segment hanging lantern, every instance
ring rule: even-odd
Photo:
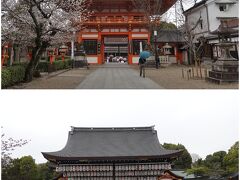
[[[50,64],[54,64],[53,63],[55,59],[55,48],[50,48],[46,51],[48,51],[48,55],[50,60]]]
[[[33,60],[32,59],[32,54],[33,48],[30,46],[28,46],[27,49],[27,56],[29,61]]]
[[[6,59],[7,60],[9,57],[8,53],[8,49],[9,47],[7,43],[4,47],[3,45],[2,51],[1,62],[1,66],[3,66],[3,65]]]

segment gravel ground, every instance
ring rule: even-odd
[[[152,68],[146,68],[146,77],[150,78],[151,79],[160,85],[165,89],[239,89],[239,84],[237,83],[231,83],[217,84],[206,81],[204,78],[204,69],[202,70],[203,78],[203,79],[198,78],[192,78],[188,80],[186,74],[187,70],[191,67],[189,67],[182,65],[173,65],[166,67],[162,67],[158,69]],[[135,65],[131,66],[133,69],[138,70],[138,66]],[[184,72],[184,79],[182,76],[182,68]]]
[[[83,81],[86,76],[95,70],[96,70],[96,67],[91,67],[90,69],[82,68],[70,70],[66,71],[67,70],[61,71],[59,71],[55,73],[47,74],[43,74],[42,78],[34,79],[32,82],[28,83],[19,84],[19,85],[9,88],[12,89],[73,89]]]

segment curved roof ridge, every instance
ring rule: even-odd
[[[77,127],[71,126],[71,131],[135,131],[139,130],[143,131],[147,131],[151,130],[150,131],[154,130],[155,125],[151,126],[137,127]]]

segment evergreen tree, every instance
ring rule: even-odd
[[[226,170],[228,174],[234,173],[239,171],[239,142],[236,142],[229,150],[227,155],[224,158],[224,165],[226,166]]]
[[[185,145],[179,144],[175,145],[175,144],[164,143],[163,146],[164,148],[172,150],[183,150],[182,154],[181,155],[177,160],[173,161],[174,165],[174,168],[177,169],[184,169],[191,168],[192,160],[191,156],[190,154],[184,146]]]
[[[192,168],[187,170],[188,173],[192,173],[196,175],[207,176],[209,176],[213,178],[218,178],[227,176],[233,173],[235,173],[239,171],[239,142],[236,142],[229,150],[227,154],[225,151],[219,151],[212,154],[206,156],[205,160],[200,159],[193,163]]]

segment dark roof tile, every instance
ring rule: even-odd
[[[43,152],[44,157],[48,159],[74,159],[78,160],[82,159],[93,158],[99,159],[104,158],[121,158],[146,157],[153,156],[158,158],[163,157],[175,157],[182,151],[176,150],[167,150],[162,147],[159,142],[157,136],[156,130],[152,127],[144,127],[122,128],[82,128],[72,127],[72,131],[69,132],[66,146],[62,150],[54,152]]]
[[[184,38],[182,33],[180,32],[182,31],[176,30],[160,30],[159,32],[158,30],[157,42],[162,42],[166,43],[175,42],[185,42],[186,40]]]

